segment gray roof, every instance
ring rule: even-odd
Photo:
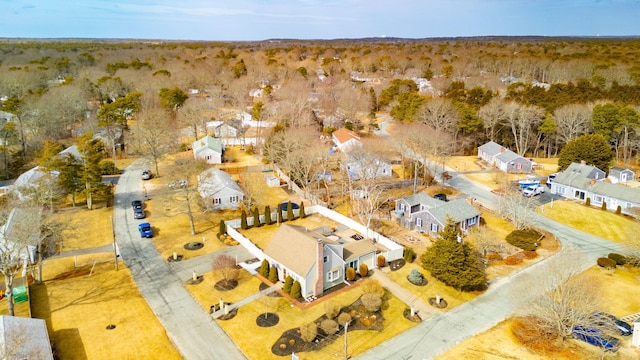
[[[499,154],[503,146],[499,144],[492,141],[489,142],[484,144],[478,147],[478,150],[486,153],[492,156]]]
[[[636,204],[640,204],[640,189],[611,183],[603,181],[597,181],[594,185],[590,187],[589,191],[592,193],[634,203]]]
[[[603,171],[593,166],[577,163],[572,163],[567,169],[559,173],[554,180],[554,183],[565,185],[581,189],[587,189],[593,179],[596,179],[596,174]],[[597,178],[597,180],[603,180],[604,176],[601,178]]]
[[[505,151],[494,157],[498,159],[503,162],[507,163],[515,160],[516,159],[521,158],[525,160],[526,162],[530,162],[531,161],[527,159],[510,150],[505,150]]]
[[[423,192],[420,192],[404,198],[398,200],[404,200],[411,206],[422,204],[429,208],[435,207],[440,205],[445,202],[434,198]]]
[[[21,359],[32,359],[53,360],[53,355],[45,321],[41,319],[2,315],[0,318],[0,352],[6,355],[2,358]]]
[[[224,189],[231,189],[243,194],[242,190],[229,174],[221,170],[215,168],[211,168],[198,175],[198,188],[202,196],[211,196]]]
[[[448,202],[444,202],[439,206],[427,210],[442,224],[446,224],[448,217],[455,221],[456,223],[481,215],[479,211],[474,207],[465,199],[458,199]]]

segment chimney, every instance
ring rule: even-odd
[[[585,160],[581,160],[580,163],[582,165],[586,165],[586,161]]]
[[[316,241],[316,278],[314,284],[314,295],[318,296],[322,295],[323,291],[324,279],[324,243],[322,239],[318,238]],[[303,296],[307,296],[304,293]]]
[[[470,197],[468,197],[466,198],[469,203],[469,204],[473,205],[474,203],[474,198]]]
[[[500,153],[504,153],[506,150],[503,146],[502,148],[501,146]]]
[[[597,180],[593,179],[590,181],[590,185],[593,186],[595,185],[596,181]]]

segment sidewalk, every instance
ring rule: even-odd
[[[371,278],[378,280],[382,286],[390,291],[403,302],[409,306],[414,308],[417,313],[423,321],[431,317],[439,311],[428,305],[395,282],[391,280],[379,269],[376,269],[371,271],[373,274]]]

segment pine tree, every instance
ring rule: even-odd
[[[270,225],[272,223],[270,207],[268,205],[266,206],[265,207],[264,213],[265,217],[265,223],[266,225]]]
[[[288,294],[291,292],[292,285],[293,283],[293,279],[291,276],[287,276],[285,279],[283,287],[283,291]]]
[[[486,287],[486,276],[482,266],[472,247],[461,238],[456,225],[453,220],[449,219],[444,229],[438,234],[438,238],[433,244],[421,257],[422,266],[430,272],[432,276],[448,285],[460,290],[465,291],[484,290]]]
[[[287,220],[290,221],[294,220],[293,207],[292,203],[289,201],[287,205]]]
[[[242,210],[241,215],[241,228],[245,230],[248,229],[247,219],[247,215],[245,211],[246,210]]]
[[[278,280],[278,275],[277,268],[274,266],[269,269],[268,279],[271,283],[275,284]]]
[[[303,201],[302,203],[301,201],[299,212],[299,218],[305,218],[306,216],[304,205]]]
[[[277,208],[277,219],[278,223],[282,223],[283,222],[283,218],[282,209],[280,205]]]
[[[256,206],[253,210],[253,225],[254,227],[258,227],[261,226],[259,210]]]
[[[269,262],[265,259],[262,262],[258,272],[261,275],[266,278],[268,277],[270,268]]]
[[[224,220],[220,220],[219,230],[219,234],[222,235],[227,233],[226,224]]]
[[[290,294],[292,298],[297,299],[301,297],[301,285],[296,279],[292,285],[291,289]]]

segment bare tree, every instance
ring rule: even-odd
[[[503,193],[498,202],[498,207],[500,215],[505,219],[511,222],[516,230],[521,230],[529,228],[532,226],[531,213],[536,204],[533,200],[533,196],[529,197],[525,197],[520,190],[517,185],[510,183],[507,179],[503,180],[502,189]]]
[[[4,275],[5,281],[5,292],[8,302],[9,315],[14,316],[13,289],[14,280],[20,270],[23,269],[23,273],[26,273],[27,265],[36,261],[35,255],[40,237],[41,211],[36,208],[5,208],[0,209],[0,247],[0,272]]]
[[[535,135],[538,126],[543,118],[544,112],[541,108],[534,106],[526,106],[511,102],[506,105],[505,110],[505,120],[506,124],[511,130],[516,148],[516,152],[520,155],[524,155],[529,149],[531,143]]]
[[[557,126],[556,131],[561,142],[566,144],[568,142],[590,131],[592,118],[592,111],[588,106],[580,104],[572,104],[570,105],[566,105],[555,110],[553,114],[553,117]]]
[[[432,128],[438,132],[443,132],[454,133],[456,125],[459,119],[457,111],[450,100],[442,98],[434,98],[427,101],[420,110],[418,117],[420,122]]]
[[[212,268],[215,275],[219,277],[220,279],[226,283],[237,280],[239,275],[239,270],[235,258],[229,255],[222,254],[215,257],[212,264]]]
[[[494,234],[489,231],[486,226],[478,226],[471,229],[470,236],[477,250],[485,257],[489,251],[493,249],[502,242],[502,239],[497,238]]]
[[[483,122],[484,127],[490,141],[494,141],[496,128],[505,121],[504,101],[499,97],[494,97],[485,105],[480,108],[478,112],[478,116]]]
[[[207,104],[204,100],[196,99],[189,99],[182,107],[178,109],[177,116],[179,126],[186,128],[193,137],[194,141],[198,140],[201,136],[206,134],[206,120]]]
[[[200,160],[196,161],[191,159],[187,160],[177,160],[175,164],[175,169],[170,173],[171,181],[168,190],[163,200],[170,206],[177,204],[185,206],[177,211],[187,215],[190,224],[191,236],[196,234],[195,224],[193,216],[194,212],[194,207],[198,205],[201,199],[198,190],[198,183],[197,176],[202,172],[208,168],[208,164],[204,161]]]
[[[167,154],[174,152],[178,147],[176,132],[173,129],[171,120],[165,111],[157,109],[147,109],[139,114],[133,130],[133,139],[132,144],[135,144],[133,151],[143,155],[153,162],[156,176],[160,176],[158,162],[164,158]]]
[[[592,315],[599,310],[600,300],[597,282],[582,273],[580,265],[584,260],[579,250],[567,250],[557,256],[548,260],[545,264],[546,269],[542,272],[543,276],[529,276],[519,281],[520,286],[516,287],[510,297],[518,305],[520,315],[532,319],[531,324],[540,334],[546,334],[561,340],[565,340],[570,337],[575,326],[594,327],[599,327],[598,321]],[[523,298],[525,293],[529,296]]]

